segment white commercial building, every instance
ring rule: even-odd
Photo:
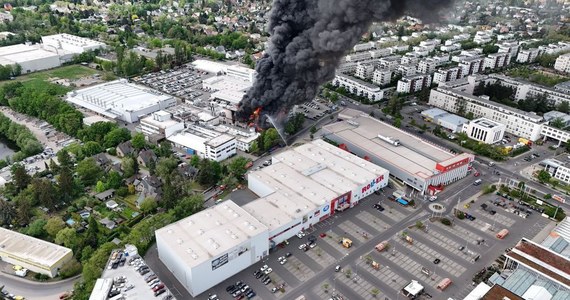
[[[567,73],[570,73],[570,53],[565,54],[561,55],[556,59],[555,65],[554,63],[554,68],[559,71]]]
[[[387,185],[389,175],[387,170],[328,143],[322,140],[316,140],[272,157],[273,165],[248,174],[248,187],[261,198],[242,206],[246,211],[255,217],[268,228],[270,246],[273,247],[292,237],[301,230],[307,229],[332,216],[344,207],[352,207],[365,197]]]
[[[506,132],[534,141],[541,137],[541,126],[545,123],[542,117],[535,114],[510,107],[488,100],[488,97],[478,97],[465,92],[447,87],[440,87],[431,90],[429,104],[453,113],[457,113],[461,109],[466,113],[470,112],[476,117],[483,117],[489,119],[498,123],[506,125]]]
[[[388,170],[392,176],[396,177],[404,183],[423,193],[438,193],[444,186],[467,176],[468,166],[475,157],[471,154],[465,153],[458,155],[453,154],[446,149],[441,148],[397,128],[375,119],[361,112],[350,109],[345,109],[339,114],[339,118],[345,120],[327,125],[322,128],[323,133],[327,138],[345,146],[347,150],[361,157],[367,157],[373,163]]]
[[[167,140],[171,142],[175,147],[183,150],[190,155],[197,155],[201,157],[220,162],[237,154],[236,138],[228,134],[223,134],[216,131],[195,125],[190,125],[187,129],[167,137]]]
[[[78,36],[63,33],[47,36],[42,36],[42,42],[45,48],[49,50],[53,49],[54,52],[59,52],[61,50],[73,53],[74,54],[79,54],[83,53],[87,51],[92,51],[105,48],[106,44],[101,42]]]
[[[87,109],[109,118],[120,120],[129,123],[137,122],[141,118],[154,112],[168,108],[176,105],[176,99],[173,97],[141,85],[137,85],[129,82],[125,79],[121,79],[69,92],[67,95],[66,101]]]
[[[460,132],[462,131],[464,125],[470,121],[467,119],[457,115],[451,114],[441,109],[437,108],[432,108],[427,110],[422,111],[421,114],[425,119],[446,129],[447,129],[453,133]]]
[[[155,231],[158,254],[159,258],[175,277],[188,291],[194,297],[262,259],[269,254],[268,233],[267,227],[231,200],[219,204]]]
[[[151,116],[141,119],[140,126],[141,130],[146,136],[157,135],[161,135],[165,137],[169,137],[175,133],[184,130],[184,123],[179,122],[172,119],[171,113],[164,111],[153,112]]]
[[[469,138],[488,144],[492,144],[500,142],[503,138],[506,127],[505,125],[490,120],[485,118],[480,118],[475,120],[470,121],[467,123],[463,124],[463,132],[466,133]]]
[[[34,45],[19,44],[10,46],[0,47],[0,65],[6,66],[8,65],[13,66],[17,64],[21,66],[22,70],[21,69],[22,74],[59,67],[61,64],[59,54],[45,50],[38,44]]]
[[[301,230],[306,229],[335,214],[339,209],[356,205],[360,200],[387,185],[389,174],[386,170],[321,140],[317,140],[281,153],[272,158],[272,165],[248,174],[248,187],[261,198],[240,207],[232,201],[228,200],[160,229],[155,232],[159,258],[187,290],[195,297],[231,276],[260,261],[269,254],[269,249],[294,236]]]
[[[243,128],[230,125],[226,124],[221,124],[221,125],[209,127],[212,129],[219,132],[231,135],[236,137],[236,145],[237,149],[245,152],[249,151],[252,146],[260,135],[253,127]]]
[[[549,111],[551,112],[544,113],[543,116],[544,120],[550,123],[555,120],[560,121],[562,125],[563,128],[570,126],[570,115],[567,114],[562,112],[556,111]]]
[[[429,88],[431,84],[431,76],[428,74],[422,74],[413,76],[404,77],[398,81],[397,88],[397,93],[412,93],[420,91],[425,88]]]
[[[349,92],[356,95],[365,97],[372,101],[378,101],[382,99],[384,94],[381,88],[373,84],[369,83],[348,75],[342,74],[337,73],[333,81],[333,85],[343,87]]]
[[[62,266],[73,258],[73,253],[71,249],[41,240],[33,237],[0,227],[0,258],[7,263],[20,266],[34,272],[46,275],[52,278],[57,276]]]

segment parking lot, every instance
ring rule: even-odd
[[[312,120],[317,120],[321,118],[331,112],[335,110],[335,106],[328,104],[324,101],[319,101],[318,98],[315,100],[309,101],[302,104],[297,107],[297,112],[302,113],[307,119]]]
[[[129,256],[126,251],[116,250],[111,254],[102,277],[104,279],[113,279],[113,284],[108,294],[109,299],[125,300],[132,299],[155,299],[170,300],[174,298],[161,280],[146,264],[143,259],[136,255]]]
[[[293,237],[284,245],[276,247],[269,256],[262,261],[225,281],[207,292],[222,299],[234,299],[226,290],[240,280],[255,292],[255,299],[292,299],[301,294],[310,299],[331,299],[333,294],[339,299],[397,299],[399,291],[412,280],[417,280],[426,288],[423,298],[444,299],[450,298],[461,299],[470,292],[473,275],[480,269],[493,263],[500,254],[523,236],[533,237],[550,222],[535,212],[524,218],[492,203],[500,196],[488,195],[467,206],[462,202],[458,207],[470,215],[473,220],[452,218],[453,226],[444,225],[426,209],[405,207],[388,200],[385,195],[373,195],[357,206],[336,215],[316,225],[301,238]],[[437,290],[437,286],[446,277],[454,282],[444,291]],[[498,231],[504,228],[510,228],[511,233],[501,241],[495,237]],[[374,249],[379,241],[388,241],[388,249],[380,252]],[[347,237],[352,243],[350,248],[345,247],[338,241]],[[403,230],[413,239],[411,243],[402,237]],[[313,247],[299,247],[310,243],[309,238],[316,240]],[[380,211],[372,206],[380,201],[384,210]],[[484,202],[487,206],[485,211],[481,206]],[[416,226],[419,220],[424,226]],[[263,272],[270,268],[269,275]],[[341,270],[335,272],[337,265]]]
[[[176,96],[185,101],[193,101],[199,99],[205,101],[209,99],[210,94],[202,90],[202,80],[212,75],[205,72],[195,70],[190,64],[187,64],[171,70],[156,72],[133,78],[134,82],[145,85],[171,95]]]

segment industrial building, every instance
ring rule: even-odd
[[[447,129],[453,133],[461,132],[463,128],[463,125],[469,122],[469,120],[460,116],[449,113],[441,109],[437,108],[433,108],[426,110],[422,111],[421,114],[426,120],[434,123],[441,126],[446,129]]]
[[[323,136],[339,144],[343,144],[351,152],[361,157],[366,157],[373,163],[388,170],[392,176],[400,180],[405,184],[421,192],[433,194],[440,190],[446,185],[467,176],[468,166],[475,159],[472,154],[465,153],[457,155],[453,154],[446,149],[441,148],[386,123],[377,120],[356,110],[346,109],[338,115],[343,121],[327,125],[322,128]]]
[[[219,283],[262,259],[269,254],[268,234],[267,227],[246,211],[230,200],[226,200],[221,205],[216,205],[177,222],[157,230],[155,233],[159,258],[172,273],[177,280],[185,287],[192,296],[196,296]]]
[[[106,46],[106,44],[101,42],[82,37],[77,36],[64,33],[59,34],[44,36],[42,38],[43,47],[47,50],[53,51],[57,53],[61,56],[65,54],[65,52],[75,55],[83,53],[89,51],[94,51],[100,49],[104,49]]]
[[[20,266],[37,273],[46,275],[52,278],[57,276],[62,266],[73,258],[73,253],[71,249],[41,240],[33,237],[0,227],[0,258],[7,263]]]
[[[187,290],[195,297],[226,279],[261,260],[267,256],[271,248],[297,234],[300,230],[308,228],[344,209],[353,206],[366,196],[387,185],[388,179],[388,171],[321,140],[317,140],[281,153],[273,157],[271,165],[260,170],[248,173],[248,184],[250,189],[261,197],[241,207],[229,200],[155,231],[159,258]]]
[[[301,230],[306,229],[335,214],[336,210],[342,207],[352,207],[365,197],[377,190],[387,185],[389,174],[387,170],[328,143],[322,140],[317,140],[281,153],[272,158],[273,165],[248,174],[248,188],[261,198],[247,204],[242,207],[268,228],[270,244],[274,246],[293,236]]]
[[[59,56],[57,53],[45,50],[39,45],[18,44],[10,46],[0,47],[0,65],[6,66],[9,65],[13,66],[17,64],[22,68],[21,73],[23,74],[59,67],[61,64]]]
[[[175,98],[152,89],[131,83],[124,79],[113,81],[70,92],[67,95],[66,101],[87,109],[109,118],[123,121],[129,123],[137,122],[141,118],[154,112],[174,106],[177,102]]]
[[[177,132],[184,130],[184,123],[182,123],[172,119],[171,113],[162,110],[153,113],[148,117],[141,119],[140,124],[140,128],[143,134],[148,137],[155,135],[158,135],[163,138],[169,137]]]
[[[187,129],[167,137],[167,140],[171,142],[175,147],[183,150],[188,154],[193,155],[197,155],[201,157],[220,162],[228,158],[237,154],[236,137],[209,129],[195,125],[190,125]]]
[[[469,121],[463,125],[462,131],[466,133],[468,137],[481,142],[488,144],[492,144],[500,142],[503,138],[506,127],[504,124],[501,124],[485,118],[480,118],[475,120]]]

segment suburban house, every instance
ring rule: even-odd
[[[157,161],[157,157],[155,153],[151,150],[144,150],[140,151],[137,157],[137,161],[139,165],[139,166],[148,167],[151,162],[152,161],[156,162]]]
[[[121,158],[131,154],[135,151],[132,145],[131,141],[127,141],[120,144],[116,147],[116,150],[117,156]]]

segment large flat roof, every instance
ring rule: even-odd
[[[510,252],[506,253],[507,257],[527,266],[532,269],[545,275],[569,288],[570,288],[570,260],[567,258],[551,250],[533,242],[525,238],[523,238]]]
[[[315,140],[315,141],[296,147],[273,156],[273,164],[258,171],[251,172],[249,175],[268,188],[268,193],[261,198],[253,201],[243,207],[271,230],[276,229],[292,220],[297,219],[319,208],[330,201],[359,187],[382,175],[387,175],[388,171],[367,161],[331,145],[323,140]]]
[[[186,263],[187,267],[191,268],[220,255],[237,246],[245,242],[251,238],[267,230],[267,227],[246,211],[230,200],[227,200],[222,203],[211,207],[188,217],[159,229],[155,231],[155,235],[160,237],[168,247],[178,255],[180,259]]]
[[[0,256],[12,256],[29,263],[45,267],[50,268],[71,252],[71,249],[38,239],[33,237],[0,227]]]
[[[112,111],[131,112],[144,109],[173,98],[172,96],[164,94],[144,86],[131,83],[123,79],[121,79],[70,92],[67,95],[67,101],[82,106],[100,113],[107,111]]]
[[[0,53],[1,63],[5,64],[14,63],[20,63],[24,62],[38,59],[42,58],[55,57],[59,57],[57,53],[51,52],[43,49],[38,45],[32,45],[18,44],[10,46],[0,47]]]
[[[375,156],[409,173],[424,177],[430,177],[436,173],[436,164],[442,162],[447,161],[457,156],[443,149],[433,145],[419,138],[390,125],[372,118],[370,116],[349,111],[342,114],[347,116],[354,115],[351,119],[327,125],[323,127],[325,134],[333,134],[366,151],[369,156]],[[400,142],[400,146],[395,146],[379,138],[378,135],[391,138]]]

